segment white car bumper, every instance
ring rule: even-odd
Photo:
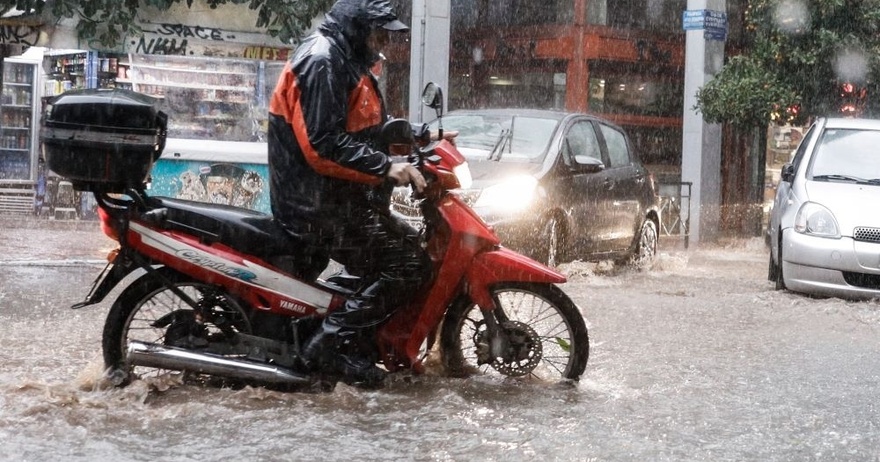
[[[783,232],[782,268],[787,288],[791,290],[815,295],[855,299],[863,299],[880,298],[880,243],[859,242],[847,237],[838,239],[819,238],[798,233],[789,228]],[[848,283],[844,273],[851,273]]]

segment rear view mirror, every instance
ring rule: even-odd
[[[441,88],[432,82],[429,82],[424,89],[422,95],[422,103],[438,112],[438,117],[443,111],[443,97]]]
[[[781,172],[781,180],[790,183],[794,178],[794,168],[791,163],[787,163],[782,166]]]
[[[379,144],[380,148],[388,154],[398,156],[406,155],[411,151],[414,140],[413,127],[406,119],[391,119],[384,124],[378,137]]]
[[[422,94],[422,103],[435,110],[438,121],[438,135],[437,139],[443,140],[443,131],[441,119],[443,112],[443,97],[442,90],[439,86],[432,82],[429,82],[425,87]]]
[[[605,166],[601,160],[591,156],[583,155],[578,155],[574,156],[575,162],[574,169],[580,173],[595,173],[604,170]]]

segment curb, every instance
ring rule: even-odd
[[[91,220],[71,219],[59,220],[51,218],[37,217],[29,215],[0,214],[0,229],[22,228],[37,229],[66,230],[64,231],[83,230],[100,230],[100,220]]]
[[[92,259],[53,259],[49,260],[12,260],[6,261],[0,260],[0,267],[8,267],[12,266],[17,267],[100,267],[108,265],[106,260]]]

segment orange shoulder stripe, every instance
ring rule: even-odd
[[[322,175],[360,183],[375,185],[381,183],[382,178],[345,167],[321,156],[310,142],[306,123],[304,118],[300,100],[300,92],[297,86],[295,75],[290,69],[291,65],[289,61],[279,78],[278,87],[274,93],[270,102],[269,111],[283,117],[287,123],[291,125],[294,134],[308,164],[318,173]]]

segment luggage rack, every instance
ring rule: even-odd
[[[659,187],[661,198],[660,208],[661,222],[661,227],[660,232],[661,236],[677,236],[683,238],[685,250],[689,244],[690,205],[692,182],[678,182],[676,183],[660,183]]]

